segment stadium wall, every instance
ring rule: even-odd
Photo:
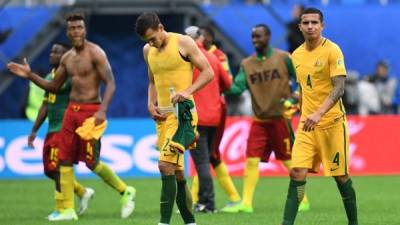
[[[400,125],[400,116],[370,116],[366,117],[348,116],[350,140],[350,170],[353,175],[389,175],[400,174],[400,153],[398,149],[400,142],[397,130]],[[151,119],[111,119],[102,141],[102,159],[114,170],[123,177],[159,177],[157,162],[159,154],[155,147],[156,139],[154,123]],[[39,133],[34,149],[28,148],[27,143],[28,134],[32,126],[31,122],[19,120],[2,120],[0,124],[0,179],[40,179],[44,178],[41,160],[42,154],[43,139],[47,128],[43,126]],[[243,174],[246,143],[250,126],[250,117],[229,117],[226,129],[220,148],[221,153],[232,175],[239,176]],[[260,165],[261,176],[284,176],[288,173],[272,154],[270,163]],[[92,177],[91,172],[81,162],[76,170],[77,177]],[[193,166],[188,164],[190,159],[186,159],[186,167],[189,167],[189,175],[193,174]],[[298,118],[293,123],[297,124]]]

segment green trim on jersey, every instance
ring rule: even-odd
[[[273,53],[273,49],[270,47],[269,47],[265,55],[257,53],[256,54],[256,60],[258,61],[262,61],[267,59],[271,57]]]
[[[295,68],[292,61],[290,57],[286,57],[285,60],[286,65],[288,70],[289,76],[290,78],[294,79],[295,83],[297,80],[296,75]]]
[[[225,94],[230,95],[241,95],[248,87],[246,76],[246,74],[243,67],[240,67],[239,73],[236,76],[233,83],[232,84],[231,88],[225,92]]]
[[[340,111],[345,115],[346,115],[345,108],[343,104],[342,98],[340,98],[339,101]]]
[[[344,137],[344,152],[345,166],[344,164],[345,168],[345,175],[349,174],[348,173],[347,164],[347,143],[346,139],[347,135],[346,130],[346,126],[344,122],[342,124],[344,131],[343,129]]]
[[[45,99],[47,99],[47,116],[49,121],[48,132],[48,133],[53,132],[57,132],[61,130],[62,123],[65,111],[68,105],[69,101],[69,96],[71,89],[71,82],[69,78],[68,78],[63,85],[57,94],[45,91]],[[47,81],[48,80],[53,80],[54,78],[54,73],[52,72],[46,76]]]

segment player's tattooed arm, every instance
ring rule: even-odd
[[[345,83],[346,77],[343,75],[339,75],[341,76],[336,76],[331,79],[333,84],[333,89],[329,96],[333,103],[335,103],[343,96],[345,88]]]

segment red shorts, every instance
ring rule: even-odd
[[[260,157],[262,162],[268,162],[271,152],[274,151],[276,159],[281,160],[287,160],[291,159],[291,151],[293,143],[293,140],[290,138],[288,124],[285,118],[280,119],[273,119],[266,121],[261,122],[259,121],[253,121],[251,127],[247,144],[247,157]]]
[[[44,141],[43,152],[43,163],[45,174],[56,172],[58,171],[58,153],[59,151],[58,146],[59,136],[59,132],[53,132],[47,134]]]
[[[92,116],[99,110],[100,104],[89,104],[69,103],[64,116],[62,127],[60,134],[59,156],[59,160],[64,162],[73,163],[77,163],[81,161],[85,162],[88,167],[91,168],[97,165],[99,159],[101,143],[100,140],[96,141],[97,140],[88,141],[82,140],[79,135],[74,132],[78,127],[82,125],[85,120],[86,119]]]

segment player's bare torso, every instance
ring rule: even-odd
[[[76,51],[74,48],[67,52],[64,61],[64,65],[67,73],[71,78],[72,88],[70,96],[70,101],[80,103],[95,103],[100,102],[100,92],[99,88],[100,82],[100,77],[97,72],[96,65],[93,55],[95,54],[99,54],[97,49],[98,47],[92,43],[87,41],[84,47],[81,51]]]

